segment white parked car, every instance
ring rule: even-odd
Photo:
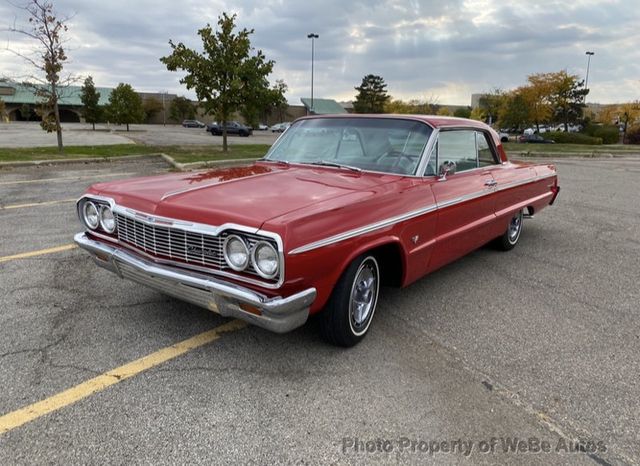
[[[274,125],[269,128],[272,132],[283,132],[292,124],[289,122],[282,122],[284,123],[279,123]]]

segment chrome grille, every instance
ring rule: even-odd
[[[269,241],[277,250],[277,245],[271,240],[261,236],[244,232],[224,231],[218,236],[186,231],[178,228],[154,224],[150,224],[114,211],[117,227],[116,231],[119,240],[152,256],[220,270],[232,271],[224,259],[222,249],[225,238],[231,234],[238,234],[245,239],[250,250],[259,241]],[[259,276],[251,263],[245,272],[254,275]],[[272,283],[277,282],[277,277],[271,280],[260,279]]]
[[[222,247],[223,237],[185,231],[181,229],[158,225],[151,225],[115,212],[118,239],[152,255],[199,265],[211,267],[221,270],[228,268],[222,254]]]

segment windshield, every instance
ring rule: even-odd
[[[265,156],[267,160],[335,166],[343,166],[347,168],[406,175],[411,175],[415,173],[425,146],[432,131],[429,126],[421,122],[409,120],[377,118],[318,118],[302,120],[291,126]]]

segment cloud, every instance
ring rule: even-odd
[[[239,26],[255,29],[251,43],[277,62],[271,79],[283,78],[290,87],[288,98],[293,103],[310,94],[310,42],[305,36],[311,31],[321,36],[316,42],[315,95],[345,100],[353,98],[355,87],[366,73],[374,73],[384,77],[392,94],[398,98],[436,97],[440,103],[470,104],[470,93],[517,86],[524,83],[528,74],[565,69],[583,77],[586,71],[585,50],[595,51],[590,72],[591,101],[610,102],[640,98],[640,30],[637,26],[640,13],[626,2],[613,0],[537,1],[458,0],[445,2],[432,0],[313,1],[271,0],[232,2],[224,0],[184,0],[180,2],[157,0],[90,2],[83,0],[58,0],[54,3],[60,13],[75,14],[70,23],[69,70],[80,75],[92,74],[98,85],[113,86],[120,82],[129,82],[137,89],[148,91],[166,90],[179,94],[194,95],[179,84],[180,74],[168,72],[158,58],[169,53],[168,40],[181,41],[192,47],[200,47],[196,31],[207,23],[214,23],[222,11],[237,13]],[[0,75],[23,76],[28,71],[20,59],[5,50],[0,50]],[[0,6],[1,29],[22,13],[4,1]],[[23,38],[0,32],[3,47],[26,49],[28,45]]]

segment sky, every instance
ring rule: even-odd
[[[197,49],[201,46],[196,31],[208,23],[215,24],[221,12],[236,13],[238,26],[256,30],[251,37],[252,45],[277,63],[269,80],[284,79],[289,87],[287,97],[290,103],[299,104],[299,99],[310,95],[311,67],[311,43],[306,34],[316,32],[314,96],[343,101],[352,100],[364,74],[378,74],[386,80],[389,94],[395,98],[428,100],[441,104],[470,105],[472,93],[514,88],[525,83],[528,74],[564,70],[584,78],[587,66],[586,50],[594,52],[589,73],[589,102],[614,103],[640,99],[640,0],[526,0],[374,0],[362,1],[340,0],[237,0],[233,1],[215,0],[52,0],[59,15],[70,15],[67,50],[70,60],[66,70],[78,76],[92,75],[97,86],[113,87],[120,82],[130,83],[136,90],[152,92],[163,91],[195,98],[195,94],[179,83],[181,73],[168,71],[158,58],[170,54],[169,39]],[[34,43],[5,29],[26,24],[26,15],[14,5],[24,4],[24,0],[0,0],[0,77],[21,78],[30,73],[28,66],[10,50],[27,53]]]

